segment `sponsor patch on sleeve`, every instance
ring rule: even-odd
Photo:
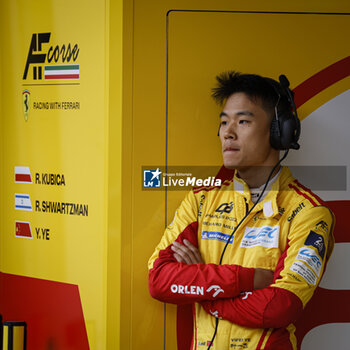
[[[325,233],[328,238],[329,233],[329,229],[328,224],[324,221],[322,220],[318,222],[315,227],[315,231],[321,231]]]
[[[316,285],[317,279],[316,275],[315,274],[307,265],[302,262],[298,261],[295,261],[291,267],[290,270],[296,273],[305,279],[307,282],[308,283],[312,285]]]
[[[311,246],[317,249],[318,252],[322,259],[324,259],[325,251],[325,245],[323,236],[311,230],[305,242],[306,247],[307,246]]]
[[[320,258],[314,250],[310,248],[304,247],[302,247],[298,252],[296,259],[303,261],[310,267],[311,267],[319,278],[320,274],[322,267],[322,262]]]

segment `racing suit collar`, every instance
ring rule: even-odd
[[[279,211],[277,201],[277,196],[280,190],[284,190],[285,184],[289,182],[292,176],[290,171],[287,167],[283,166],[278,177],[271,187],[264,199],[255,206],[253,213],[263,210],[265,217],[273,217],[279,214]],[[242,179],[237,176],[237,169],[235,172],[233,179],[233,183],[234,191],[239,195],[243,196],[250,207],[252,206],[250,189],[246,182]]]

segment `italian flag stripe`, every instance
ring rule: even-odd
[[[68,70],[72,69],[75,70],[79,70],[79,65],[52,65],[50,66],[45,66],[45,71],[60,70]]]
[[[79,79],[79,74],[73,74],[68,75],[51,75],[45,76],[45,79],[48,80],[66,79]]]
[[[51,65],[49,66],[45,66],[45,80],[58,80],[75,79],[79,79],[80,75],[80,69],[79,65]]]

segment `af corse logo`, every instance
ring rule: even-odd
[[[328,224],[324,221],[323,220],[319,222],[316,225],[315,230],[322,229],[328,236],[329,231],[328,228]]]
[[[32,78],[35,80],[56,80],[79,79],[80,75],[80,65],[75,63],[78,57],[80,49],[79,49],[78,44],[72,45],[70,43],[61,45],[48,45],[51,37],[51,33],[33,33],[27,58],[23,76],[23,80],[26,80],[30,74],[30,68],[32,68]],[[48,62],[48,66],[44,64]]]

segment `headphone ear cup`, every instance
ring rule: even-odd
[[[296,124],[295,120],[292,115],[284,114],[283,113],[280,117],[280,130],[281,134],[280,141],[280,145],[281,149],[288,149],[292,148],[292,144],[295,140],[295,136]]]
[[[272,147],[278,150],[281,149],[281,135],[279,123],[275,116],[274,117],[271,123],[270,130],[270,143]]]
[[[291,148],[291,144],[293,143],[295,136],[295,128],[296,130],[295,120],[289,117],[286,119],[285,117],[283,121],[282,120],[281,131],[281,145],[283,149],[287,149]]]
[[[270,132],[270,143],[272,147],[278,150],[283,150],[293,148],[291,147],[295,140],[295,133],[297,126],[295,120],[292,115],[284,114],[278,115],[278,121],[275,116],[271,123]]]

